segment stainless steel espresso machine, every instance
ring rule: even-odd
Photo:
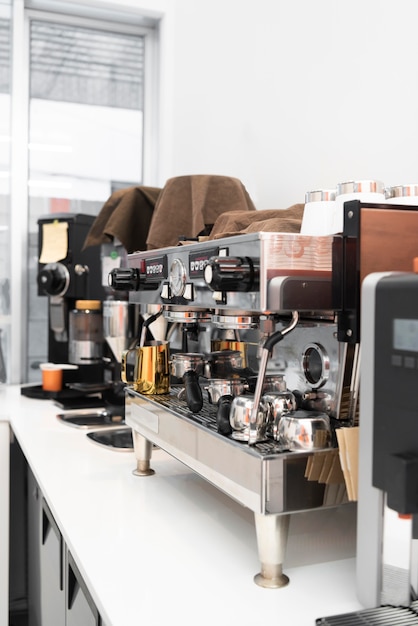
[[[264,232],[244,235],[127,255],[129,267],[110,274],[114,289],[130,289],[130,300],[144,306],[159,305],[167,322],[172,364],[185,359],[187,374],[195,368],[201,395],[196,390],[190,403],[187,393],[188,386],[172,368],[170,393],[150,395],[137,392],[134,385],[127,388],[125,421],[133,430],[137,465],[135,473],[144,476],[152,474],[151,453],[153,444],[162,448],[254,513],[261,571],[254,579],[263,587],[281,587],[289,581],[282,570],[290,513],[338,505],[345,500],[345,488],[335,443],[335,425],[339,422],[354,423],[356,419],[355,388],[357,347],[339,341],[332,300],[332,237],[311,237],[293,234]],[[194,367],[196,360],[204,362],[200,370]]]
[[[150,476],[152,444],[157,445],[254,513],[261,572],[254,579],[263,587],[281,587],[289,581],[282,570],[290,514],[333,506],[343,503],[346,497],[335,434],[339,426],[358,426],[362,280],[370,273],[384,271],[410,271],[416,252],[418,207],[363,203],[357,200],[344,203],[344,231],[336,236],[314,237],[285,233],[251,233],[128,255],[128,266],[109,275],[113,288],[129,290],[131,302],[140,303],[145,312],[147,306],[159,306],[166,321],[172,364],[170,393],[143,393],[133,384],[127,388],[125,422],[132,427],[137,465],[134,474]],[[176,371],[178,361],[184,365]]]

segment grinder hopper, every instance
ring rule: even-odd
[[[139,336],[142,319],[140,312],[140,305],[119,300],[107,300],[103,302],[103,329],[104,337],[111,351],[113,357],[116,362],[120,364],[123,351],[130,348],[139,340]]]

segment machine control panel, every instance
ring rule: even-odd
[[[173,246],[158,250],[140,251],[128,255],[128,266],[134,270],[129,298],[131,302],[147,305],[183,306],[198,309],[219,309],[257,313],[283,310],[316,311],[329,310],[331,301],[331,273],[332,261],[331,238],[316,238],[287,233],[250,233],[209,241],[202,241]],[[292,284],[282,281],[286,277],[292,277]]]
[[[159,283],[163,280],[167,279],[168,273],[168,263],[166,254],[161,256],[143,259],[140,265],[140,269],[144,283],[155,282]]]
[[[213,257],[218,256],[219,252],[219,248],[218,247],[214,248],[206,249],[198,252],[191,252],[189,256],[189,275],[191,279],[202,278],[204,275],[205,268],[209,260]]]
[[[120,268],[114,268],[109,274],[109,284],[115,291],[131,291],[154,290],[158,289],[163,280],[167,279],[168,274],[167,269],[167,255],[146,259],[141,259],[138,267]]]

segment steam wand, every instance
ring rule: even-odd
[[[146,334],[148,329],[150,325],[160,317],[163,312],[163,308],[161,307],[159,311],[149,317],[143,322],[141,332],[140,338],[139,347],[143,347],[145,343],[146,339]]]
[[[255,444],[257,440],[259,404],[260,404],[263,388],[264,381],[269,355],[274,346],[283,339],[285,335],[295,328],[299,319],[299,315],[297,311],[292,311],[292,319],[289,325],[283,329],[275,332],[268,337],[264,343],[262,348],[259,372],[255,389],[253,405],[250,417],[249,430],[249,435],[248,444],[251,445]]]

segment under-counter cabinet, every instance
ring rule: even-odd
[[[102,621],[96,606],[71,555],[70,551],[66,548],[66,626],[105,626]]]
[[[31,469],[28,467],[28,604],[29,626],[105,626],[75,562],[66,544],[50,509],[41,492]]]

